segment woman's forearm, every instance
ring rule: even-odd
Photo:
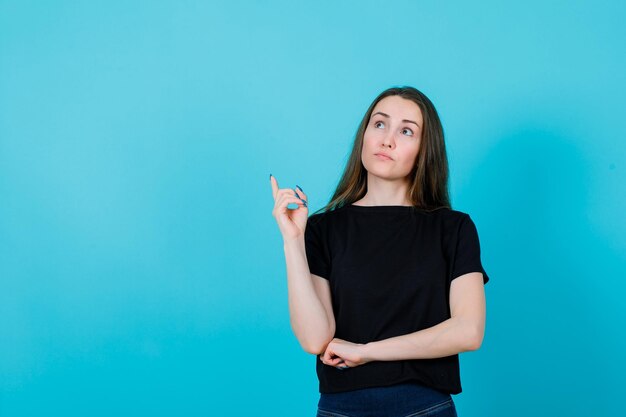
[[[325,309],[315,290],[306,256],[304,238],[284,241],[284,246],[288,283],[288,295],[291,327],[304,350],[310,353],[319,354],[332,339],[334,332],[334,320],[329,320]]]
[[[363,355],[367,361],[384,361],[437,358],[453,355],[462,352],[478,349],[479,338],[474,327],[457,317],[453,317],[433,326],[416,332],[368,343],[363,346]]]

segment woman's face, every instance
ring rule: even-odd
[[[420,146],[423,123],[422,113],[418,105],[412,101],[398,96],[388,96],[378,102],[373,110],[364,135],[364,141],[361,155],[362,163],[368,172],[382,178],[391,179],[404,178],[412,171]],[[391,159],[376,155],[381,153],[388,155]]]

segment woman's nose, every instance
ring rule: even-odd
[[[386,133],[383,139],[383,145],[386,146],[392,146],[394,142],[393,132],[390,132]]]

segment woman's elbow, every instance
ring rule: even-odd
[[[300,344],[305,352],[316,355],[319,355],[324,353],[328,345],[334,336],[326,336],[327,337],[313,341],[308,342],[310,343],[306,343]],[[334,331],[333,334],[334,335]]]
[[[477,327],[473,327],[471,331],[469,331],[466,337],[467,343],[467,351],[474,351],[480,349],[484,336],[484,329]]]

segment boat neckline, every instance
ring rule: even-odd
[[[398,213],[413,212],[419,212],[424,211],[419,208],[415,206],[389,205],[363,206],[356,205],[352,204],[349,204],[342,207],[355,211],[364,212],[377,212]]]
[[[351,204],[345,206],[354,210],[365,211],[407,211],[416,208],[415,206],[389,205],[364,206]]]

